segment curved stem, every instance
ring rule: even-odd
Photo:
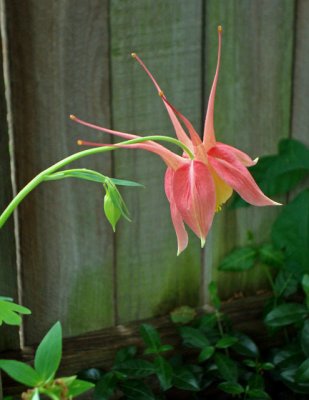
[[[150,136],[128,140],[119,143],[119,146],[106,146],[93,148],[82,151],[69,156],[41,172],[26,185],[15,197],[6,208],[0,216],[0,228],[1,228],[15,209],[26,196],[36,187],[45,180],[45,177],[57,171],[61,168],[72,162],[87,156],[106,152],[113,151],[122,147],[122,145],[127,145],[139,143],[149,141],[165,141],[174,144],[178,146],[189,155],[190,159],[193,159],[194,157],[190,150],[182,143],[176,139],[164,136],[154,135],[156,136]]]

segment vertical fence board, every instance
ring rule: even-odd
[[[0,158],[1,162],[0,175],[0,212],[4,209],[12,196],[12,191],[10,161],[9,142],[7,118],[7,109],[5,95],[5,88],[3,70],[2,47],[0,50]],[[12,218],[5,227],[0,232],[0,295],[12,297],[17,302],[17,282],[16,259],[16,253],[14,233],[14,223]],[[1,326],[0,341],[0,350],[11,348],[19,348],[18,327]]]
[[[293,88],[293,105],[292,128],[292,134],[293,138],[300,140],[309,146],[309,116],[308,109],[309,87],[309,27],[308,23],[309,17],[309,2],[304,0],[300,0],[297,2],[296,23],[296,42],[294,67]]]
[[[217,140],[227,143],[241,149],[254,157],[276,152],[278,139],[289,136],[293,45],[294,1],[268,1],[250,2],[241,0],[236,2],[214,1],[210,0],[206,4],[206,70],[208,93],[210,88],[215,67],[217,47],[214,33],[220,23],[223,27],[222,63],[217,92],[215,122]],[[248,273],[229,275],[228,281],[225,274],[220,275],[215,271],[221,258],[236,245],[246,244],[248,230],[252,232],[257,243],[268,239],[271,223],[278,211],[269,207],[267,208],[251,208],[234,211],[225,210],[217,216],[206,250],[206,268],[212,268],[213,277],[218,278],[222,296],[227,296],[238,290],[253,291],[261,286],[263,271],[258,268]]]
[[[165,134],[175,136],[174,132],[157,92],[147,76],[135,60],[129,58],[133,50],[142,58],[158,80],[170,101],[186,115],[199,128],[200,124],[201,94],[201,2],[174,1],[168,2],[161,0],[155,2],[148,0],[127,2],[119,1],[111,1],[111,37],[113,109],[113,124],[114,128],[144,135],[155,134]],[[196,238],[192,239],[189,248],[180,256],[176,257],[177,247],[176,238],[169,213],[169,206],[164,193],[163,183],[165,168],[163,163],[157,156],[138,150],[123,150],[114,154],[116,175],[121,178],[131,178],[146,185],[144,190],[129,189],[123,192],[131,211],[133,223],[129,224],[123,222],[119,227],[116,238],[117,248],[116,254],[118,285],[118,321],[123,322],[165,313],[180,304],[197,304],[199,297],[200,260],[199,242]]]
[[[57,2],[31,0],[24,2],[9,0],[7,4],[7,18],[12,84],[12,101],[16,150],[18,188],[20,188],[36,174],[53,163],[78,150],[76,143],[78,136],[86,137],[91,140],[97,137],[97,133],[75,126],[68,118],[70,113],[104,124],[109,124],[109,86],[108,53],[107,2],[98,0],[84,3],[68,0]],[[36,189],[20,207],[21,247],[24,303],[34,312],[26,325],[26,343],[37,342],[56,319],[63,322],[65,335],[68,336],[104,327],[113,324],[113,238],[107,223],[102,216],[102,188],[89,182],[63,181],[47,183]],[[110,175],[110,156],[78,161],[74,166],[93,168]]]

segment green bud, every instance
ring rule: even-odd
[[[114,232],[115,232],[116,225],[122,214],[121,210],[119,208],[115,203],[113,200],[113,196],[111,196],[109,190],[107,190],[105,195],[104,198],[104,210],[106,217],[110,223],[112,227]],[[110,188],[111,191],[114,188]]]

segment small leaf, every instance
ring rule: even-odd
[[[222,354],[218,353],[215,356],[215,364],[217,365],[219,374],[220,374],[223,379],[229,382],[237,382],[238,376],[238,371],[237,364],[230,358]]]
[[[213,281],[209,283],[208,288],[210,299],[211,304],[214,306],[216,310],[219,310],[221,306],[221,302],[218,293],[218,289],[216,283]]]
[[[128,400],[156,400],[156,398],[154,394],[150,388],[144,383],[142,381],[129,380],[125,382],[121,385],[121,389],[125,395]]]
[[[209,342],[207,338],[202,332],[197,329],[187,326],[179,328],[180,334],[183,340],[184,345],[191,347],[198,348],[202,349],[208,346],[209,346]]]
[[[43,339],[38,347],[35,355],[34,364],[36,372],[37,372],[42,380],[46,382],[52,380],[60,364],[61,359],[62,355],[62,330],[60,322],[57,322],[48,332]]]
[[[113,178],[108,178],[116,185],[131,187],[142,187],[144,188],[145,186],[136,182],[128,180],[117,179]]]
[[[309,356],[309,322],[308,318],[305,322],[301,332],[301,346],[303,351],[308,358]]]
[[[114,375],[114,372],[107,372],[100,381],[96,384],[94,392],[94,400],[108,400],[114,393],[115,392],[118,381],[118,380],[115,373]]]
[[[207,360],[212,357],[215,351],[215,348],[212,346],[206,346],[200,353],[198,357],[198,361],[201,362],[203,362]]]
[[[156,374],[159,380],[161,387],[164,391],[168,390],[172,385],[173,371],[173,369],[170,363],[166,361],[163,357],[159,356],[159,357],[155,358],[154,362],[156,369]]]
[[[253,267],[256,259],[257,253],[256,249],[249,247],[245,247],[239,248],[234,250],[225,257],[219,265],[219,270],[224,271],[242,271],[250,269]]]
[[[159,353],[161,353],[173,350],[175,348],[171,345],[167,344],[163,345],[161,345],[158,350]]]
[[[172,311],[170,314],[171,319],[173,323],[178,324],[186,324],[192,321],[196,316],[196,310],[193,308],[186,306],[181,306]]]
[[[218,385],[218,387],[219,389],[227,393],[234,395],[238,395],[244,392],[244,388],[239,384],[235,382],[223,382]]]
[[[240,340],[236,337],[227,335],[218,340],[220,341],[218,341],[216,344],[216,347],[220,349],[224,349],[232,346],[236,344]]]
[[[140,359],[133,359],[124,362],[118,365],[117,366],[117,370],[122,373],[131,377],[139,378],[142,377],[146,377],[156,372],[156,369],[154,365],[148,361]]]
[[[118,350],[115,357],[114,366],[118,366],[120,364],[124,362],[132,359],[136,356],[137,350],[136,346],[129,346],[122,349]]]
[[[309,219],[309,189],[303,191],[290,203],[284,207],[274,223],[272,229],[272,238],[275,246],[279,249],[284,250],[287,261],[291,261],[296,265],[299,272],[308,273],[309,245],[309,237],[308,233]]]
[[[299,283],[299,279],[298,275],[285,269],[281,269],[277,275],[276,276],[274,283],[274,290],[277,297],[281,297],[282,296],[287,297],[296,292],[298,288]]]
[[[265,371],[269,371],[274,369],[275,368],[274,364],[269,362],[266,362],[261,364],[261,369]]]
[[[247,395],[249,399],[270,400],[271,400],[271,398],[265,391],[258,389],[252,389],[247,392]]]
[[[160,336],[157,330],[152,326],[148,324],[142,324],[140,328],[140,333],[144,342],[147,347],[146,351],[148,355],[149,354],[154,353],[158,353],[160,349],[161,345],[161,341]]]
[[[306,315],[308,315],[308,311],[303,305],[295,303],[287,303],[278,306],[270,311],[266,316],[264,320],[265,324],[271,327],[279,327],[301,322],[305,319]]]
[[[95,387],[95,386],[93,383],[77,379],[76,379],[69,385],[68,386],[68,395],[74,397],[81,395],[81,394],[86,392]]]
[[[31,314],[31,311],[27,308],[12,302],[12,299],[3,297],[1,297],[0,300],[0,325],[4,322],[9,325],[20,325],[21,321],[21,317],[17,314]]]
[[[308,310],[309,308],[309,275],[307,274],[305,274],[302,279],[302,287],[306,297],[306,303]]]
[[[233,345],[233,350],[237,352],[239,354],[248,357],[252,357],[256,358],[259,357],[259,350],[257,346],[253,340],[248,336],[244,334],[239,332],[235,332],[234,335],[237,339],[238,337],[238,341],[237,343]]]
[[[186,367],[182,367],[175,370],[174,369],[173,381],[173,385],[178,388],[184,390],[195,391],[199,391],[200,387],[199,382],[196,376],[192,373],[190,369]]]
[[[41,379],[37,372],[30,366],[22,362],[13,360],[0,360],[0,368],[4,371],[13,379],[18,382],[30,387],[33,387],[37,385],[41,382]]]
[[[46,181],[57,180],[69,178],[74,178],[86,180],[101,183],[105,183],[108,178],[100,173],[96,171],[83,168],[85,169],[74,169],[59,171],[55,173],[45,176],[44,179]]]
[[[284,255],[281,250],[276,249],[273,245],[274,244],[263,244],[258,250],[258,256],[260,260],[260,261],[269,266],[280,268],[283,264],[284,260]]]
[[[300,383],[304,383],[308,384],[309,382],[309,358],[307,358],[299,367],[296,372],[295,377],[296,382]]]

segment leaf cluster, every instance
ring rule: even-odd
[[[57,378],[55,376],[60,364],[62,355],[62,331],[60,322],[57,322],[49,331],[45,336],[36,350],[33,367],[26,363],[14,360],[0,360],[0,368],[16,381],[30,388],[21,395],[24,400],[39,400],[41,396],[55,400],[63,400],[70,399],[87,391],[93,387],[92,383],[78,379],[76,376]]]

